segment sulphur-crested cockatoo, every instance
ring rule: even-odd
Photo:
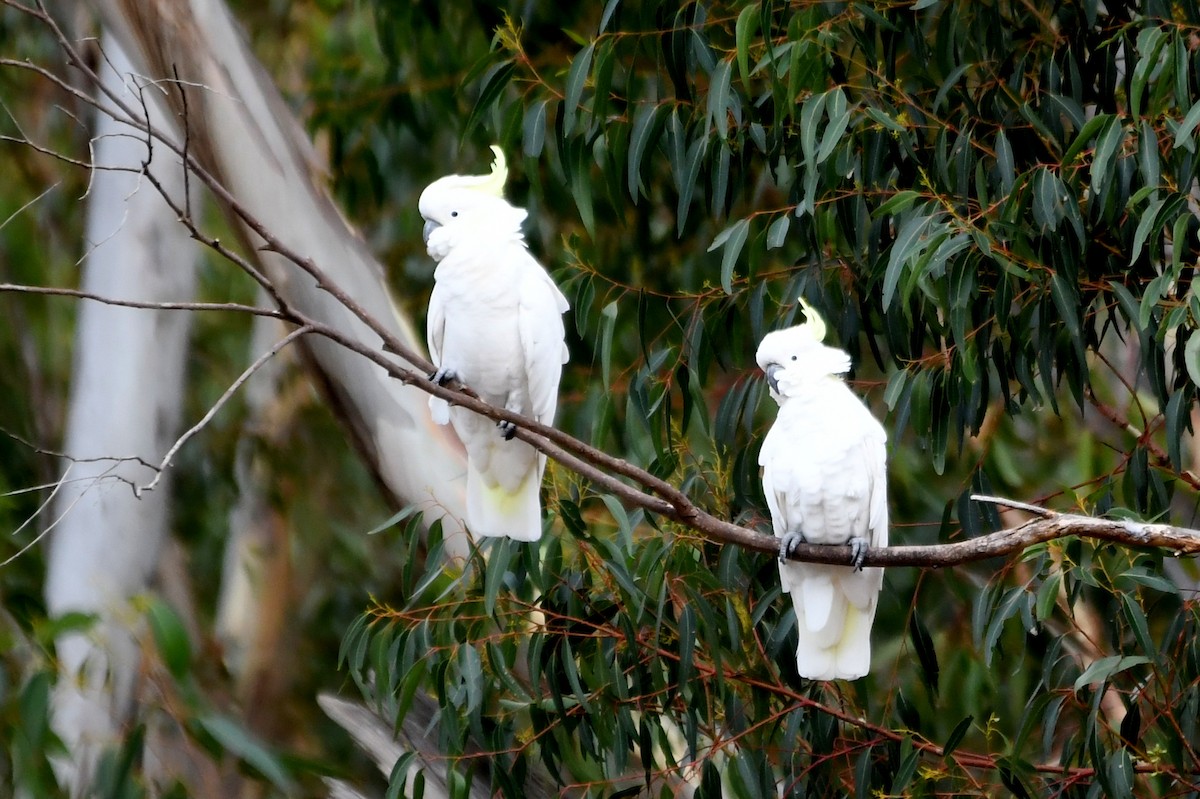
[[[780,539],[779,568],[782,588],[792,595],[798,630],[797,664],[800,676],[813,680],[854,679],[864,676],[870,667],[870,634],[883,577],[881,568],[860,568],[867,548],[888,544],[885,430],[841,378],[851,366],[846,352],[823,344],[826,326],[818,314],[802,300],[806,321],[800,325],[767,334],[760,344],[756,358],[780,410],[761,447],[762,481],[776,536]],[[855,567],[802,563],[786,559],[799,542],[823,545],[851,545]]]
[[[509,204],[502,196],[507,172],[502,152],[493,146],[496,157],[490,176],[444,176],[428,186],[418,200],[428,252],[437,264],[428,314],[427,338],[431,357],[438,370],[430,377],[442,384],[457,377],[487,402],[550,424],[555,413],[561,370],[567,359],[563,315],[569,304],[546,271],[529,253],[520,227],[528,212]],[[434,420],[440,424],[450,422],[467,450],[466,525],[476,535],[505,536],[524,541],[538,540],[542,532],[540,490],[546,458],[527,443],[512,438],[516,428],[504,422],[498,426],[486,418],[431,396],[430,407]]]

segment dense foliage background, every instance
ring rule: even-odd
[[[415,198],[439,174],[486,171],[493,141],[510,155],[509,199],[530,209],[529,241],[573,303],[559,427],[667,478],[716,515],[766,530],[756,448],[775,413],[752,363],[760,336],[795,319],[800,294],[821,310],[856,364],[852,382],[888,427],[894,543],[953,542],[1020,521],[967,498],[980,491],[1071,510],[1194,526],[1198,478],[1191,432],[1200,366],[1200,302],[1191,285],[1200,250],[1196,154],[1200,111],[1200,9],[1162,2],[892,2],[502,4],[456,2],[240,4],[250,37],[328,158],[332,191],[391,271],[398,298],[418,322],[432,281]],[[1195,564],[1072,538],[1037,547],[1018,558],[940,571],[889,569],[876,623],[873,674],[857,683],[807,684],[794,674],[794,619],[770,557],[707,542],[680,526],[624,509],[561,467],[550,468],[545,497],[552,530],[538,548],[494,541],[463,568],[448,567],[416,517],[366,537],[390,512],[296,369],[286,435],[256,437],[227,412],[183,456],[176,523],[193,575],[215,573],[235,486],[233,448],[248,435],[271,456],[270,489],[297,558],[293,621],[272,702],[230,704],[201,632],[169,680],[186,700],[167,704],[217,759],[235,755],[279,794],[333,770],[370,784],[369,766],[311,704],[317,689],[364,695],[391,724],[430,699],[437,711],[431,742],[467,788],[472,773],[499,795],[669,796],[946,795],[1194,796],[1200,793],[1200,655]],[[4,296],[0,424],[1,512],[13,531],[32,513],[57,466],[32,445],[54,449],[68,374],[71,301]],[[18,157],[0,160],[1,280],[69,286],[79,250],[78,203],[87,174],[8,146]],[[13,784],[51,788],[42,727],[52,624],[39,607],[37,547],[5,566],[0,581],[7,616],[0,735]],[[244,320],[204,320],[196,334],[194,419],[243,366]],[[6,11],[0,18],[7,55],[55,61],[54,46],[34,24]],[[0,69],[0,95],[8,105],[47,103],[32,76]],[[214,261],[204,284],[210,298],[249,300],[248,289]],[[85,147],[86,131],[54,115],[40,132],[64,152]],[[113,791],[138,792],[135,742]],[[194,577],[199,620],[212,615],[214,584]],[[237,733],[213,734],[212,714],[240,715]],[[158,625],[149,656],[174,657]],[[5,543],[5,558],[32,536],[28,530]],[[391,792],[420,792],[396,776]]]

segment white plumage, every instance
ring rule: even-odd
[[[763,442],[760,456],[764,492],[781,549],[779,568],[782,588],[792,595],[798,627],[797,665],[800,676],[813,680],[856,679],[868,673],[870,665],[870,634],[883,577],[883,569],[801,563],[784,559],[799,541],[828,545],[851,545],[858,564],[868,547],[887,546],[888,534],[886,483],[886,432],[857,396],[852,393],[841,377],[851,366],[846,352],[822,344],[826,327],[816,312],[801,301],[807,323],[765,335],[757,352],[757,362],[766,374],[771,394],[780,406],[777,418]]]
[[[427,336],[430,355],[438,369],[432,377],[440,383],[457,377],[488,403],[552,424],[562,366],[568,360],[562,316],[569,304],[546,271],[529,253],[520,227],[528,213],[502,199],[506,170],[500,149],[492,147],[497,157],[490,176],[446,176],[429,185],[418,200],[429,254],[438,262],[428,315]],[[505,536],[524,541],[537,540],[541,534],[540,488],[546,458],[526,443],[510,438],[515,430],[507,424],[496,425],[487,418],[432,397],[429,404],[435,422],[452,424],[467,451],[467,527],[478,536]]]

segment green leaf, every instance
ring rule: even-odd
[[[1074,691],[1078,693],[1083,687],[1100,683],[1106,681],[1116,674],[1137,666],[1150,663],[1150,658],[1143,656],[1125,656],[1116,655],[1097,659],[1075,680]]]
[[[930,634],[917,614],[913,613],[910,617],[910,634],[922,671],[922,678],[932,695],[938,695],[939,677],[940,671],[936,652]]]
[[[1044,622],[1051,617],[1057,604],[1062,581],[1062,572],[1056,571],[1046,577],[1038,589],[1036,596],[1035,615],[1038,621]]]
[[[678,681],[681,689],[689,685],[694,675],[694,665],[693,658],[696,640],[696,616],[691,604],[685,603],[680,614],[679,627],[679,662]]]
[[[998,762],[998,772],[1002,783],[1013,795],[1015,799],[1033,799],[1028,789],[1021,780],[1019,774],[1013,767],[1012,762],[1005,758]]]
[[[388,780],[388,787],[384,799],[400,799],[404,794],[408,779],[409,771],[417,757],[416,752],[410,751],[402,753],[392,767]]]
[[[615,11],[621,0],[608,0],[603,11],[598,29],[598,34],[604,33]]]
[[[1000,181],[1001,189],[1005,194],[1011,193],[1016,179],[1016,175],[1012,148],[1002,128],[997,133],[995,146],[997,175]]]
[[[612,354],[612,342],[618,310],[616,299],[605,306],[601,313],[601,361],[603,385],[610,386]]]
[[[411,708],[416,692],[421,685],[426,674],[429,662],[429,658],[417,658],[412,664],[411,668],[403,676],[396,693],[396,718],[398,723],[404,719]]]
[[[906,734],[901,741],[899,755],[899,765],[892,783],[890,795],[899,796],[905,796],[907,787],[911,782],[920,760],[920,751],[913,748],[911,737]]]
[[[723,139],[728,139],[731,121],[728,114],[731,85],[731,63],[726,60],[720,60],[711,75],[707,103],[707,111],[710,123]]]
[[[512,557],[514,542],[507,538],[492,539],[491,550],[485,566],[484,585],[484,612],[490,616],[494,614],[497,598]]]
[[[1146,27],[1139,32],[1136,45],[1138,56],[1129,90],[1131,116],[1138,117],[1142,115],[1142,100],[1146,83],[1152,71],[1160,62],[1160,54],[1163,46],[1167,40],[1163,29],[1156,27]]]
[[[1139,127],[1138,144],[1139,166],[1145,186],[1154,189],[1161,185],[1161,172],[1158,139],[1149,121],[1143,119]]]
[[[1101,189],[1107,182],[1112,172],[1112,161],[1117,152],[1125,134],[1124,128],[1117,116],[1110,116],[1107,122],[1098,134],[1095,152],[1090,172],[1091,183],[1094,193],[1099,194]]]
[[[249,731],[233,720],[216,714],[207,714],[196,717],[196,723],[224,749],[238,758],[257,771],[277,788],[288,795],[294,795],[295,789],[291,778],[276,755],[263,743]]]
[[[483,695],[482,690],[483,683],[482,664],[479,653],[475,646],[468,642],[458,648],[458,664],[466,695],[466,704],[463,710],[468,714],[474,713],[481,707]]]
[[[1043,233],[1055,231],[1063,217],[1067,193],[1066,187],[1056,175],[1046,168],[1040,168],[1034,174],[1032,183],[1033,189],[1033,202],[1032,207],[1034,219]]]
[[[801,149],[806,163],[813,164],[816,151],[817,128],[821,114],[825,107],[825,94],[817,94],[808,98],[802,106],[800,124]]]
[[[641,183],[641,163],[648,148],[660,133],[662,116],[659,112],[663,107],[648,103],[644,103],[638,106],[634,114],[627,165],[627,176],[631,198],[636,205],[639,198]]]
[[[1190,334],[1184,352],[1184,362],[1187,373],[1194,386],[1200,387],[1200,335],[1194,329]]]
[[[1073,161],[1088,145],[1102,126],[1113,123],[1115,117],[1110,114],[1098,114],[1086,123],[1077,135],[1063,156],[1061,162],[1064,168],[1070,165]]]
[[[524,116],[522,131],[522,144],[524,153],[531,158],[538,158],[541,154],[545,143],[547,122],[547,100],[540,100],[527,109]]]
[[[733,295],[732,285],[734,268],[749,234],[750,221],[747,217],[733,223],[716,236],[708,249],[709,253],[723,245],[721,272],[721,285],[727,295]]]
[[[1168,454],[1172,467],[1178,472],[1182,472],[1182,446],[1191,412],[1191,405],[1186,388],[1182,386],[1173,392],[1165,411]]]
[[[933,220],[934,216],[917,214],[904,222],[891,249],[887,268],[885,272],[882,296],[882,303],[885,308],[890,306],[905,267],[925,246],[923,239]]]
[[[739,14],[735,27],[736,58],[739,72],[739,76],[747,95],[751,94],[749,61],[750,47],[752,38],[757,31],[760,16],[759,9],[752,4],[747,4]]]
[[[178,680],[188,672],[192,655],[187,631],[179,617],[172,608],[163,601],[155,599],[151,601],[147,609],[147,617],[158,649],[171,674]]]
[[[1164,197],[1153,202],[1143,211],[1135,232],[1129,263],[1131,266],[1137,259],[1145,243],[1151,232],[1157,229],[1157,225],[1159,213],[1166,201]]]
[[[464,133],[471,133],[495,104],[513,76],[516,66],[515,61],[507,60],[491,68],[485,79],[478,98],[467,119],[464,129]]]
[[[921,196],[920,192],[912,190],[903,190],[896,193],[872,213],[872,218],[879,219],[891,214],[895,214],[900,213],[908,209],[912,204],[916,200]]]
[[[825,109],[830,121],[822,133],[821,142],[816,153],[815,164],[823,163],[842,140],[850,118],[850,114],[844,92],[839,87],[826,93]]]
[[[375,535],[391,528],[400,522],[420,512],[417,505],[407,505],[379,524],[366,532],[366,535]]]
[[[1193,135],[1200,122],[1200,99],[1191,107],[1175,131],[1174,142],[1174,148],[1178,149],[1182,148],[1188,152],[1195,152]]]
[[[563,637],[559,661],[569,684],[574,694],[575,701],[584,708],[586,713],[591,715],[593,711],[588,700],[588,696],[583,688],[573,650],[571,646],[569,637]]]
[[[872,106],[868,105],[865,110],[868,116],[873,120],[885,128],[893,133],[900,134],[907,133],[907,128],[897,120],[887,115],[882,111]]]
[[[961,743],[968,731],[974,719],[974,715],[968,715],[959,722],[951,732],[943,748],[943,758],[949,763],[952,754]]]
[[[873,796],[871,782],[871,777],[873,766],[872,746],[867,745],[856,759],[855,766],[855,799],[869,799]]]
[[[1134,637],[1142,651],[1158,655],[1158,650],[1150,633],[1146,616],[1135,596],[1127,592],[1123,592],[1119,594],[1122,604],[1122,611],[1134,633]]]
[[[693,195],[707,149],[708,139],[702,135],[689,146],[685,159],[685,166],[678,176],[679,184],[679,196],[677,204],[677,213],[676,234],[682,237],[690,209]]]
[[[779,216],[772,222],[767,231],[766,246],[768,250],[776,249],[780,247],[785,243],[791,224],[791,214],[785,213]]]
[[[564,91],[562,127],[564,136],[569,136],[573,131],[583,91],[591,66],[595,43],[593,42],[582,49],[572,61]]]
[[[614,496],[610,494],[603,494],[601,498],[617,526],[627,553],[633,554],[633,535],[630,517],[623,504]]]
[[[1084,343],[1082,337],[1082,329],[1079,317],[1079,309],[1080,305],[1076,295],[1075,290],[1059,272],[1055,272],[1051,279],[1051,294],[1059,314],[1067,329],[1075,346],[1081,355],[1084,350]]]
[[[47,648],[51,646],[53,641],[61,636],[71,633],[85,632],[100,620],[99,614],[79,611],[69,611],[60,615],[37,621],[34,631],[34,636],[38,643]]]
[[[50,694],[51,677],[48,671],[38,671],[31,676],[22,688],[17,710],[20,724],[12,731],[28,742],[41,742],[49,730]]]

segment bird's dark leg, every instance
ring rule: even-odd
[[[779,560],[782,564],[787,561],[789,556],[799,544],[806,542],[803,534],[797,531],[790,531],[780,538],[779,556]]]
[[[517,429],[517,425],[508,421],[501,421],[496,424],[501,434],[506,441],[512,440],[516,433]],[[519,400],[515,395],[515,392],[511,392],[505,404],[505,409],[514,413],[520,414],[523,413],[523,408]]]
[[[455,370],[449,367],[441,367],[429,375],[428,379],[442,386],[446,385],[450,381],[456,380],[458,376]]]
[[[853,568],[857,571],[861,571],[863,567],[863,562],[870,546],[866,538],[858,537],[853,537],[847,542],[851,549],[852,563]]]

